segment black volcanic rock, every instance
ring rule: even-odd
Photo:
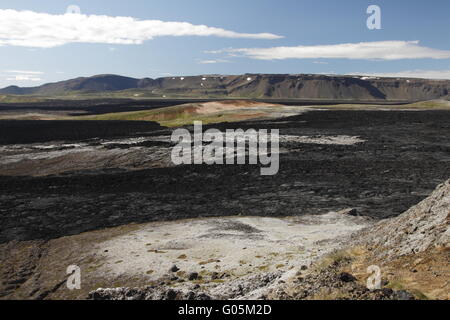
[[[137,133],[148,132],[164,129],[158,123],[149,121],[94,121],[67,120],[53,121],[36,121],[30,120],[18,121],[0,120],[0,144],[33,143],[60,140],[72,141],[99,138],[129,136]]]

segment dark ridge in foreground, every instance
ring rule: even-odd
[[[136,134],[165,129],[156,122],[142,121],[88,121],[68,120],[46,121],[24,120],[0,120],[0,144],[17,144],[32,143],[52,141],[73,141],[100,138],[108,138],[115,137],[130,136]]]

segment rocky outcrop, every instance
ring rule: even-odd
[[[414,295],[405,290],[395,290],[385,287],[379,289],[371,290],[351,274],[343,271],[350,262],[345,259],[340,261],[336,261],[325,267],[319,268],[315,267],[311,272],[299,273],[288,281],[268,290],[261,298],[271,300],[368,300],[415,300]]]
[[[436,248],[450,248],[450,179],[439,186],[429,197],[399,216],[388,220],[383,221],[372,227],[356,235],[357,239],[365,239],[362,241],[374,248],[376,254],[381,257],[395,257],[423,252],[429,249]]]
[[[437,188],[429,197],[397,217],[385,220],[354,234],[353,239],[346,247],[327,256],[314,265],[312,272],[304,274],[300,272],[284,285],[280,285],[270,290],[264,297],[268,299],[326,299],[377,300],[448,299],[448,276],[449,266],[448,262],[450,211],[450,179]],[[374,290],[369,290],[365,283],[369,273],[367,266],[379,265],[382,271],[381,288]],[[346,214],[350,209],[340,212]]]
[[[93,300],[211,300],[211,297],[203,293],[198,293],[195,289],[191,290],[182,290],[168,289],[163,286],[160,287],[151,286],[144,288],[115,288],[105,289],[101,288],[91,292],[89,295],[88,299]]]

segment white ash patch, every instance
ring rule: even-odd
[[[227,282],[259,274],[283,274],[299,268],[304,265],[309,265],[320,256],[337,248],[345,238],[354,232],[367,226],[371,223],[364,218],[333,213],[317,216],[281,218],[251,217],[233,217],[198,219],[144,224],[137,230],[101,243],[96,244],[91,253],[102,257],[102,267],[96,271],[99,276],[104,276],[112,280],[121,277],[141,277],[153,282],[168,275],[171,267],[175,265],[185,274],[196,272],[211,286],[223,285]],[[230,275],[219,283],[212,281],[211,275],[216,272]],[[174,284],[181,288],[192,283],[186,279],[186,283]]]

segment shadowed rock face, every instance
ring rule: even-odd
[[[207,96],[224,97],[267,98],[306,99],[383,100],[414,100],[449,99],[450,81],[443,81],[420,79],[375,78],[352,76],[296,75],[247,74],[234,76],[210,76],[170,77],[154,79],[136,79],[113,75],[102,75],[86,78],[80,78],[29,88],[21,88],[13,86],[0,90],[0,94],[31,94],[50,95],[67,93],[71,91],[99,92],[135,89],[150,92],[157,96],[163,95],[193,97]]]

